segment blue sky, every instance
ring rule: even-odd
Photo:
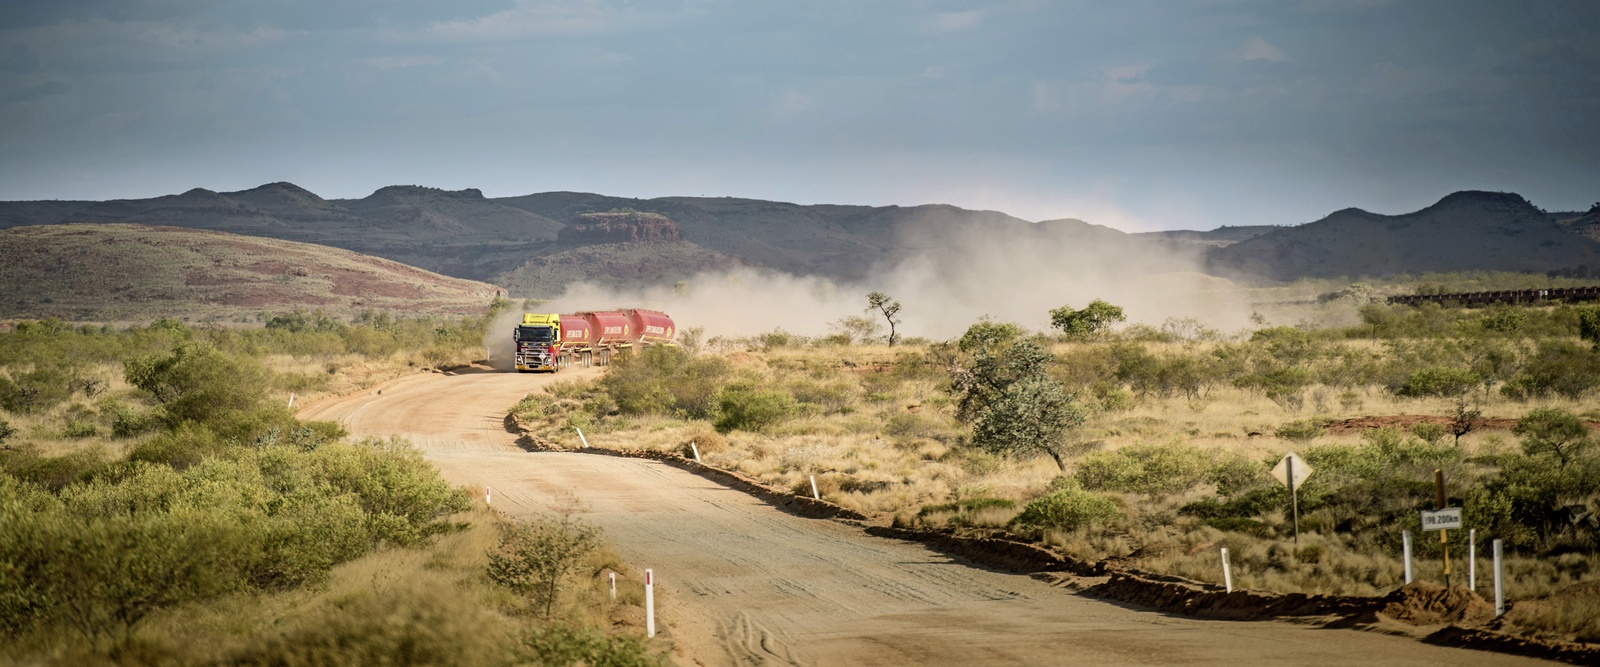
[[[811,203],[903,204],[942,203],[999,210],[1032,220],[1073,217],[1130,230],[1306,222],[1348,205],[1389,213],[1415,210],[1461,188],[1516,191],[1549,210],[1583,210],[1600,198],[1600,3],[1367,0],[1140,2],[639,2],[514,0],[352,0],[223,2],[199,0],[13,0],[0,5],[0,200],[147,197],[199,187],[228,191],[286,179],[327,197],[359,197],[389,183],[482,189],[489,197],[573,189],[621,196],[728,195]]]

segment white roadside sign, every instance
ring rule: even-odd
[[[1462,529],[1463,523],[1462,512],[1461,508],[1447,508],[1438,510],[1425,510],[1421,512],[1421,523],[1423,531],[1454,530]]]
[[[1293,474],[1292,484],[1293,488],[1299,488],[1312,472],[1312,468],[1303,459],[1293,452],[1289,452],[1270,473],[1278,480],[1285,485],[1291,485],[1290,474],[1291,469]]]

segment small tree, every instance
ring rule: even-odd
[[[206,342],[187,341],[179,344],[170,354],[134,358],[125,362],[125,377],[129,384],[149,392],[162,406],[168,418],[175,424],[187,421],[203,421],[232,412],[241,412],[258,408],[262,402],[261,388],[270,382],[270,373],[253,359],[225,355]]]
[[[1032,340],[1022,340],[1007,346],[977,349],[969,366],[956,365],[952,369],[951,392],[958,396],[957,417],[965,421],[974,420],[986,411],[1016,383],[1029,378],[1047,377],[1046,369],[1053,356]]]
[[[975,344],[970,366],[952,366],[951,392],[958,397],[958,418],[975,422],[972,444],[992,452],[1013,456],[1047,454],[1065,471],[1066,458],[1086,445],[1070,440],[1067,434],[1086,420],[1086,410],[1075,402],[1075,396],[1048,374],[1047,367],[1054,357],[1032,340],[1016,340],[1006,344],[991,339],[987,345]],[[1006,338],[1009,331],[1000,330],[1001,338]],[[997,330],[980,329],[991,333]]]
[[[1010,456],[1030,456],[1047,453],[1065,472],[1067,451],[1064,437],[1068,431],[1084,423],[1086,411],[1074,402],[1074,397],[1058,382],[1045,376],[1035,376],[1013,383],[985,412],[974,429],[973,443],[989,451]]]
[[[550,618],[564,581],[579,570],[585,557],[599,547],[599,530],[573,519],[569,514],[558,518],[546,517],[530,523],[511,525],[506,528],[498,550],[491,552],[488,573],[491,579],[526,597],[538,608],[542,608],[545,618]]]
[[[888,344],[891,348],[898,340],[897,325],[902,322],[895,317],[901,309],[901,304],[882,292],[874,291],[867,296],[869,304],[865,311],[869,313],[875,310],[881,313],[885,318],[889,326]]]
[[[1588,425],[1567,411],[1557,408],[1543,408],[1531,411],[1521,419],[1513,429],[1513,433],[1521,437],[1524,450],[1530,457],[1548,453],[1556,456],[1563,468],[1591,444]]]
[[[975,353],[981,350],[991,350],[1011,343],[1021,337],[1022,329],[1014,323],[997,322],[985,316],[977,322],[971,325],[958,342],[958,349],[962,352]]]
[[[1065,334],[1074,338],[1088,338],[1104,330],[1111,325],[1126,320],[1123,309],[1097,298],[1081,310],[1075,310],[1068,306],[1063,306],[1050,311],[1052,327],[1059,329]]]
[[[1473,430],[1482,414],[1482,410],[1475,408],[1469,408],[1465,398],[1456,398],[1454,409],[1451,419],[1450,430],[1454,437],[1454,444],[1459,448],[1459,439]]]

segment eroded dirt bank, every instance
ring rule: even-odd
[[[764,501],[656,461],[585,454],[523,451],[502,424],[509,405],[557,377],[485,373],[417,376],[384,387],[382,394],[366,393],[308,406],[303,417],[341,420],[354,434],[409,437],[454,483],[494,487],[495,507],[512,516],[543,511],[574,500],[631,564],[654,568],[660,585],[663,622],[687,662],[712,665],[819,664],[891,665],[916,664],[1194,664],[1431,664],[1476,665],[1548,664],[1504,655],[1435,646],[1375,633],[1311,628],[1287,623],[1207,621],[1131,609],[1060,589],[1026,576],[971,566],[916,543],[870,536],[852,525],[785,514]],[[559,376],[564,379],[595,372],[578,370]]]

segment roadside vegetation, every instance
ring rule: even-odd
[[[596,443],[688,453],[692,441],[705,461],[808,496],[813,474],[824,498],[897,525],[982,534],[1002,530],[1046,543],[1067,554],[1220,583],[1219,547],[1229,548],[1236,585],[1272,591],[1380,595],[1401,585],[1401,530],[1413,533],[1418,579],[1442,582],[1438,533],[1422,533],[1417,511],[1434,508],[1434,469],[1445,473],[1449,506],[1460,507],[1478,537],[1478,591],[1489,595],[1489,541],[1503,539],[1507,552],[1507,593],[1520,603],[1508,626],[1559,637],[1600,640],[1591,610],[1600,598],[1600,453],[1590,429],[1600,417],[1600,308],[1589,306],[1458,308],[1402,307],[1346,296],[1327,300],[1301,324],[1225,332],[1180,319],[1153,326],[1123,322],[1138,317],[1109,303],[1067,304],[1051,313],[1053,329],[1034,333],[1012,323],[981,320],[954,341],[930,341],[904,336],[889,347],[880,319],[846,317],[828,336],[808,337],[779,330],[750,338],[693,338],[683,346],[650,348],[617,363],[599,381],[563,381],[517,405],[517,415],[549,440],[577,446],[576,426]],[[1299,492],[1301,539],[1294,545],[1288,492],[1268,472],[1290,450],[1302,455],[1315,471]],[[1464,583],[1467,532],[1448,533],[1457,585]]]
[[[593,531],[559,514],[526,523],[509,524],[475,506],[466,490],[452,487],[404,441],[351,439],[337,423],[300,420],[287,397],[328,392],[404,372],[464,363],[478,354],[487,317],[462,320],[400,319],[370,313],[349,323],[314,313],[289,313],[250,329],[196,328],[169,319],[129,328],[73,326],[57,321],[23,322],[0,334],[0,662],[73,665],[188,664],[297,665],[364,664],[656,664],[660,659],[629,629],[643,587],[627,583],[614,603],[601,587],[602,571],[626,571]]]

